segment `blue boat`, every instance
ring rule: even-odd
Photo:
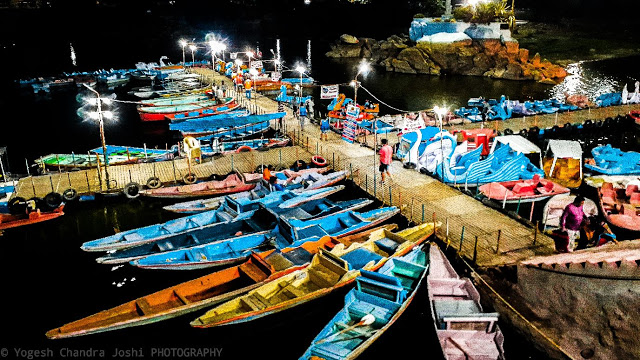
[[[360,276],[356,278],[356,287],[348,292],[345,298],[345,305],[329,322],[314,339],[311,345],[299,360],[309,360],[316,358],[331,360],[354,359],[364,351],[398,320],[407,308],[414,298],[417,290],[421,285],[427,273],[428,265],[427,257],[424,251],[417,247],[407,254],[397,258],[392,258],[387,262],[376,272],[361,270]]]
[[[236,152],[259,150],[264,150],[276,147],[281,147],[285,146],[289,143],[290,139],[286,137],[279,138],[262,138],[233,141],[221,141],[217,138],[213,138],[210,143],[204,140],[200,142],[202,156],[206,157],[210,157],[215,155]]]
[[[396,157],[406,163],[417,163],[419,158],[427,147],[427,145],[434,141],[433,137],[440,132],[439,127],[429,126],[424,128],[404,133],[401,138],[397,149],[395,153]]]
[[[509,105],[509,103],[506,99],[504,95],[502,95],[499,102],[494,105],[491,105],[487,113],[487,120],[505,120],[511,118],[512,114],[512,110]]]
[[[310,77],[305,77],[301,78],[300,77],[296,78],[283,78],[279,81],[289,83],[293,85],[300,84],[305,85],[309,85],[314,83],[314,79]]]
[[[117,234],[83,243],[81,247],[84,251],[106,251],[119,250],[157,241],[161,239],[181,234],[193,230],[232,220],[251,211],[257,210],[260,204],[267,206],[276,206],[284,202],[291,204],[299,205],[304,202],[321,198],[336,192],[342,188],[332,188],[320,189],[302,193],[295,193],[290,190],[273,192],[260,190],[256,186],[257,191],[252,191],[243,196],[230,195],[219,198],[220,204],[216,209],[198,214],[172,220],[167,222],[121,232]]]
[[[597,107],[604,107],[621,105],[622,103],[622,95],[619,91],[618,93],[608,93],[600,95],[596,98],[595,103]]]
[[[507,144],[496,149],[485,159],[474,162],[469,162],[469,156],[464,164],[451,166],[450,161],[445,160],[443,166],[436,166],[436,175],[444,182],[450,184],[465,184],[465,186],[472,186],[492,182],[497,182],[510,181],[522,179],[532,179],[537,173],[540,177],[544,177],[544,172],[532,164],[525,154],[515,151]],[[482,145],[473,150],[481,152]],[[474,155],[475,158],[475,154],[473,151],[469,153]]]
[[[187,121],[170,124],[170,130],[180,131],[183,136],[203,137],[209,135],[216,135],[215,137],[223,138],[230,140],[246,136],[265,131],[269,128],[269,121],[281,118],[285,116],[286,112],[278,112],[274,113],[259,114],[211,120],[201,118]]]
[[[306,101],[311,100],[313,96],[309,96],[303,97],[287,95],[287,89],[285,85],[282,85],[281,88],[280,93],[276,98],[275,100],[279,102],[293,103],[300,104],[306,103]]]
[[[625,152],[608,144],[603,146],[599,146],[592,149],[593,160],[586,161],[584,165],[586,169],[590,170],[596,173],[610,175],[633,175],[640,174],[640,153],[632,151]]]
[[[8,202],[12,195],[15,190],[15,187],[13,183],[4,183],[0,184],[0,213],[9,213],[8,204]]]
[[[359,127],[371,133],[384,134],[398,130],[395,126],[381,120],[375,120],[375,123],[367,120],[363,120],[358,123],[358,127]],[[374,128],[375,125],[375,130]]]
[[[290,247],[297,247],[308,241],[317,240],[324,236],[340,237],[352,234],[374,227],[387,220],[399,212],[397,207],[386,207],[362,213],[357,213],[352,211],[330,215],[321,219],[303,220],[297,220],[276,216],[277,224],[272,231],[263,233],[235,236],[201,245],[192,246],[187,248],[150,255],[131,261],[131,265],[149,269],[160,269],[183,270],[204,268],[229,264],[244,260],[257,248],[265,249],[274,248],[281,250]],[[207,238],[200,238],[195,234],[194,238],[200,243],[205,242]],[[264,208],[257,211],[265,211],[276,215],[268,209]]]

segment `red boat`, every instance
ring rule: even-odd
[[[199,109],[193,111],[189,111],[176,113],[170,113],[165,115],[165,119],[171,121],[180,121],[204,117],[218,114],[230,111],[236,109],[240,106],[233,97],[228,97],[220,100],[219,104],[212,106]]]
[[[249,191],[256,187],[257,182],[247,182],[241,174],[236,173],[232,173],[222,180],[205,181],[193,184],[178,186],[166,187],[155,189],[148,189],[140,191],[141,195],[149,197],[173,199],[202,197],[207,196],[220,196],[245,191]]]
[[[28,225],[48,220],[54,219],[63,215],[64,215],[63,211],[64,203],[57,208],[52,211],[42,212],[38,209],[35,211],[23,214],[0,214],[0,232],[5,229]]]
[[[521,180],[502,182],[496,182],[482,185],[478,188],[482,194],[495,201],[506,203],[531,202],[542,200],[555,195],[569,193],[569,189],[551,181],[535,175],[533,179],[529,180]]]
[[[169,106],[144,106],[137,109],[142,121],[161,121],[165,120],[167,115],[188,112],[193,112],[202,110],[209,107],[220,105],[216,100],[212,99],[210,100],[198,101],[188,104]]]
[[[606,182],[598,189],[598,196],[600,208],[608,223],[619,228],[631,231],[640,231],[640,216],[638,216],[638,207],[640,207],[640,192],[638,182],[627,184],[626,188],[616,188],[612,183]]]

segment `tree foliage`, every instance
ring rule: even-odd
[[[497,21],[506,21],[512,15],[510,7],[507,4],[507,0],[492,0],[494,1],[479,2],[475,5],[467,5],[455,8],[453,14],[455,19],[461,21],[475,23],[487,23]]]

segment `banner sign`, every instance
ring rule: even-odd
[[[405,115],[404,119],[401,122],[398,127],[399,129],[399,136],[405,133],[413,132],[426,127],[424,120],[420,114],[414,119]]]
[[[360,108],[356,106],[352,105],[348,105],[346,112],[346,119],[343,123],[342,135],[342,139],[352,144],[356,136],[356,130],[357,124],[356,122],[359,114]]]
[[[330,99],[337,98],[339,94],[339,86],[337,85],[322,85],[321,88],[321,99]]]
[[[251,68],[259,69],[263,68],[263,66],[262,61],[258,60],[254,61],[250,61],[252,62],[250,64]]]

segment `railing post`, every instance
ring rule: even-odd
[[[532,245],[536,245],[538,230],[538,225],[539,221],[536,221],[534,232],[534,236],[533,243]]]
[[[501,229],[498,230],[497,241],[496,249],[495,253],[498,254],[499,252],[500,243],[501,235]]]
[[[393,206],[392,203],[392,189],[390,185],[389,188],[389,197],[390,203],[389,201],[389,206]]]
[[[477,264],[477,251],[478,237],[476,234],[475,238],[475,242],[473,256],[473,262],[476,266]]]
[[[425,221],[425,206],[423,202],[422,207],[422,218],[421,223],[424,223]]]
[[[535,202],[536,201],[532,201],[531,204],[532,204],[531,207],[529,220],[531,223],[532,219],[534,210]]]
[[[460,240],[459,251],[457,252],[461,253],[462,248],[463,244],[465,230],[465,226],[462,226],[461,232],[461,236]]]

